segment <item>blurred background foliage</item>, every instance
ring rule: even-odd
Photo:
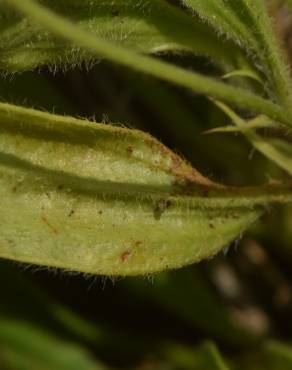
[[[272,210],[247,234],[237,240],[216,258],[178,271],[136,278],[114,279],[82,275],[1,261],[0,266],[1,285],[0,316],[0,370],[85,370],[114,369],[161,370],[165,369],[222,370],[281,370],[292,369],[292,206],[283,206]],[[206,176],[226,184],[239,185],[256,184],[285,178],[285,174],[260,154],[239,134],[203,134],[206,130],[229,123],[226,117],[207,99],[146,76],[115,66],[107,62],[101,62],[88,71],[83,67],[61,72],[41,68],[37,71],[12,75],[0,80],[0,95],[2,99],[14,103],[58,113],[89,118],[100,122],[117,124],[147,131],[184,157]],[[291,16],[278,3],[271,9],[277,31],[291,58],[292,38]],[[209,60],[188,55],[172,56],[160,55],[161,59],[174,58],[176,63],[189,69],[216,73],[216,67]]]

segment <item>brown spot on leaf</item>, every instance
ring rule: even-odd
[[[69,217],[73,216],[75,212],[73,209],[69,212],[68,217]]]
[[[140,246],[143,242],[140,240],[138,240],[134,242],[135,246]]]
[[[169,172],[175,176],[175,180],[176,184],[180,185],[184,185],[186,183],[190,183],[200,185],[217,185],[201,174],[195,169],[185,160],[154,138],[149,135],[145,135],[144,138],[145,143],[152,147],[153,150],[157,152],[158,151],[163,158],[167,158],[171,160]]]
[[[122,262],[126,262],[130,257],[131,256],[131,252],[130,251],[126,251],[121,254],[121,258]]]
[[[224,216],[229,219],[233,219],[236,220],[240,218],[240,215],[239,215],[235,213],[229,213],[226,215]]]
[[[128,145],[126,151],[127,149],[127,153],[130,155],[132,155],[134,150],[133,145]]]
[[[169,199],[161,199],[156,202],[154,210],[154,218],[159,221],[162,215],[165,211],[166,210],[170,207],[172,203],[171,202]]]
[[[45,216],[42,216],[41,219],[44,224],[48,227],[53,234],[58,235],[58,231],[48,220]]]
[[[213,223],[209,223],[209,227],[212,229],[216,228],[215,227]]]

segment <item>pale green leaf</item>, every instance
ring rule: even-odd
[[[0,189],[1,195],[0,238],[0,256],[13,260],[97,274],[118,275],[144,274],[171,268],[177,268],[212,256],[241,233],[262,214],[262,206],[276,202],[288,202],[292,200],[291,185],[268,186],[242,189],[224,187],[213,183],[205,178],[156,140],[141,132],[103,125],[67,117],[58,116],[1,103],[0,108],[1,129],[0,134]]]
[[[267,127],[275,126],[274,122],[270,121],[267,117],[261,116],[251,120],[246,121],[242,120],[242,124],[239,126],[233,126],[229,125],[215,128],[207,130],[208,131],[203,132],[203,134],[219,133],[230,132],[240,132],[242,133],[252,131],[252,130]]]
[[[242,70],[235,70],[231,72],[225,74],[222,78],[224,79],[228,79],[234,77],[247,77],[252,79],[258,82],[263,85],[263,81],[261,77],[255,72],[254,71],[241,69]]]

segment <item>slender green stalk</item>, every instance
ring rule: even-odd
[[[250,125],[248,130],[248,121],[247,123],[239,116],[227,106],[221,102],[215,101],[215,104],[229,117],[245,136],[256,149],[269,159],[275,163],[280,167],[292,175],[292,166],[291,149],[289,154],[285,153],[280,147],[276,146],[273,140],[267,138],[263,138],[259,135],[253,130],[252,124],[261,124],[268,120],[264,117],[258,117],[258,119],[250,121]]]
[[[256,113],[261,113],[290,126],[292,125],[292,114],[289,114],[280,107],[271,102],[240,88],[236,88],[203,76],[146,56],[143,56],[96,37],[78,27],[73,23],[69,21],[31,0],[2,0],[11,5],[57,35],[75,44],[86,48],[90,50],[95,54],[102,56],[122,65],[126,66],[139,71],[147,73],[164,80],[189,88],[195,92],[210,95],[236,105],[242,108],[248,109]]]

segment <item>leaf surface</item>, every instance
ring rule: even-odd
[[[238,48],[227,42],[220,41],[216,34],[207,26],[196,21],[179,9],[169,4],[164,0],[153,0],[144,4],[137,0],[94,1],[66,0],[58,1],[48,0],[42,3],[58,13],[69,18],[84,29],[94,35],[123,46],[142,52],[146,52],[190,50],[197,54],[210,56],[220,61],[233,60]],[[0,27],[0,53],[1,57],[0,68],[15,71],[29,69],[43,64],[56,65],[72,65],[83,61],[90,62],[97,59],[88,51],[82,50],[54,37],[51,33],[41,28],[25,17],[21,17],[5,5],[0,3],[0,7],[2,23]]]
[[[227,188],[209,181],[172,152],[150,136],[141,132],[64,117],[0,103],[0,186],[2,211],[0,218],[0,256],[13,260],[96,274],[119,275],[143,274],[183,266],[212,256],[241,233],[262,214],[262,206],[275,202],[286,202],[292,199],[290,186],[279,186],[250,189]]]
[[[0,342],[1,346],[0,353],[1,366],[13,370],[26,370],[39,369],[48,370],[52,369],[61,370],[106,370],[104,366],[96,362],[83,348],[68,342],[58,339],[42,330],[30,324],[17,320],[6,319],[0,318]]]
[[[83,49],[88,50],[95,55],[102,56],[131,69],[146,73],[172,83],[192,89],[195,93],[202,93],[208,95],[234,103],[240,107],[264,114],[287,125],[291,125],[291,114],[269,100],[267,100],[244,89],[233,87],[197,73],[193,73],[178,67],[135,52],[129,49],[118,46],[113,43],[93,35],[72,22],[49,9],[31,0],[27,0],[23,3],[18,0],[4,0],[16,9],[25,14],[35,22],[56,35],[79,46]]]

